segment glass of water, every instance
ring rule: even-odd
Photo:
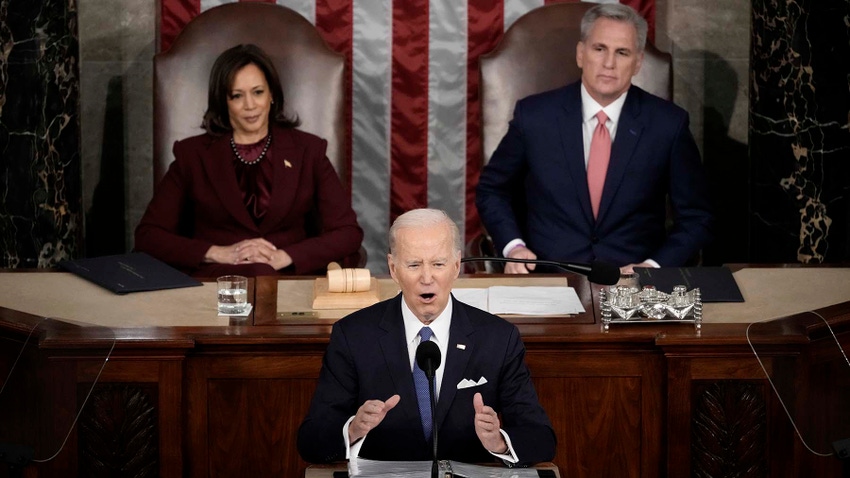
[[[218,311],[222,314],[241,314],[247,309],[247,277],[236,275],[227,275],[217,278]]]

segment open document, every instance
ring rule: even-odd
[[[432,461],[382,461],[354,458],[349,463],[349,476],[361,478],[420,478],[430,476]],[[530,468],[518,469],[509,469],[493,466],[485,466],[466,464],[453,461],[439,461],[439,478],[448,478],[452,477],[461,478],[536,478],[543,475],[539,474],[537,469]]]
[[[457,299],[474,307],[496,314],[537,315],[565,315],[583,313],[585,310],[575,290],[571,287],[547,286],[492,286],[488,288],[456,288],[451,291]]]

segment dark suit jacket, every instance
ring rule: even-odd
[[[345,452],[342,430],[345,423],[365,401],[373,399],[385,400],[398,393],[401,400],[366,437],[360,452],[360,457],[381,460],[431,460],[433,447],[424,440],[406,342],[399,296],[351,314],[334,325],[316,390],[307,416],[299,429],[298,449],[305,461],[318,463],[344,460]],[[481,391],[485,403],[501,414],[502,427],[509,435],[522,466],[554,458],[555,436],[548,418],[540,405],[524,360],[525,349],[516,327],[502,319],[453,299],[453,310],[446,363],[437,409],[439,458],[475,463],[492,462],[497,459],[484,449],[474,430],[473,395]],[[458,390],[456,385],[463,379],[479,380],[483,375],[488,381],[486,385]]]
[[[614,263],[618,266],[654,259],[662,266],[681,266],[710,240],[712,217],[706,183],[698,150],[689,129],[688,115],[683,109],[631,85],[618,123],[598,216],[593,219],[587,183],[583,147],[580,82],[565,87],[525,98],[517,103],[508,131],[482,173],[477,189],[476,203],[481,219],[500,252],[511,239],[522,238],[540,259],[581,262],[600,260]],[[675,222],[669,232],[665,230],[666,198],[669,193]],[[518,191],[523,194],[527,218],[515,213],[515,196]]]
[[[255,224],[244,205],[232,163],[233,154],[227,134],[218,137],[205,134],[174,143],[175,160],[157,187],[154,195],[135,233],[135,250],[146,252],[193,275],[214,277],[223,273],[245,271],[247,276],[266,269],[268,274],[275,273],[271,267],[231,266],[202,263],[205,253],[212,245],[227,246],[245,239],[263,237],[288,253],[294,261],[293,273],[323,273],[329,261],[338,261],[358,251],[363,237],[349,198],[325,154],[327,142],[315,136],[293,129],[273,127],[272,156],[274,163],[274,177],[269,207],[259,227]],[[319,222],[318,235],[310,236],[308,228],[316,216]]]

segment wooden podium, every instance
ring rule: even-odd
[[[304,478],[340,478],[347,477],[347,467],[344,463],[339,465],[309,465],[305,471]],[[540,470],[546,470],[550,472],[549,476],[556,478],[560,478],[560,474],[558,469],[553,463],[542,463],[535,466],[534,468]],[[509,473],[509,468],[504,470]]]

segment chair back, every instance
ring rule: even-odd
[[[558,3],[537,8],[522,16],[507,30],[498,46],[480,59],[480,82],[483,160],[485,165],[506,133],[517,101],[527,96],[560,87],[580,79],[581,71],[576,64],[575,49],[580,37],[581,17],[594,5],[586,3]],[[634,84],[653,94],[666,99],[672,99],[672,55],[661,52],[647,41],[641,72],[632,79]]]
[[[154,175],[156,183],[160,180],[173,160],[172,148],[175,141],[202,133],[201,123],[206,109],[210,71],[216,58],[226,49],[239,44],[254,43],[270,56],[278,70],[285,99],[285,110],[290,117],[296,114],[301,122],[300,129],[328,140],[328,157],[345,185],[347,176],[344,148],[343,100],[344,57],[330,49],[310,22],[293,10],[273,4],[250,2],[236,2],[222,5],[205,11],[188,23],[168,50],[154,57]]]

